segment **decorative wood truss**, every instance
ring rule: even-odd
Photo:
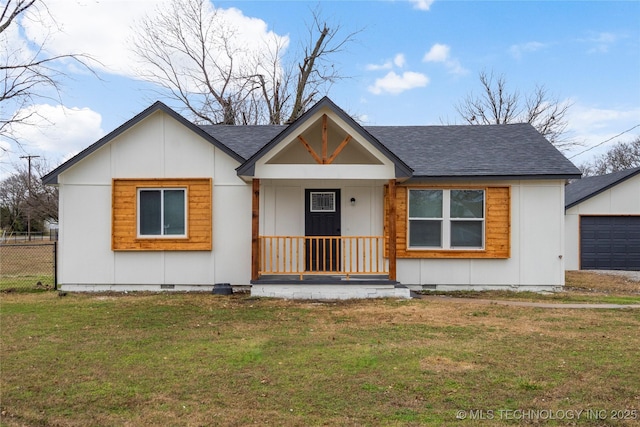
[[[328,118],[325,113],[322,117],[322,148],[321,153],[322,157],[320,157],[302,135],[298,135],[298,138],[303,145],[318,164],[331,164],[352,138],[351,135],[347,135],[344,139],[328,158],[328,133],[327,128]]]

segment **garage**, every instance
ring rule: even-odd
[[[627,270],[640,271],[640,216],[582,216],[580,220],[580,268],[584,270],[594,269],[601,270]]]

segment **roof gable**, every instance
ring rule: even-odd
[[[266,161],[267,164],[289,164],[293,163],[306,164],[384,164],[381,160],[363,146],[360,141],[353,137],[350,131],[343,128],[325,113],[312,123],[279,151]]]
[[[569,209],[633,177],[640,174],[640,167],[598,176],[585,177],[566,186],[565,189],[565,209]]]
[[[85,158],[155,113],[160,111],[165,113],[173,118],[188,128],[238,161],[243,162],[244,158],[219,141],[200,127],[192,123],[160,101],[157,101],[149,107],[108,134],[53,170],[42,178],[43,184],[57,184],[59,175]]]
[[[254,176],[256,164],[262,161],[277,163],[286,157],[286,151],[300,151],[300,146],[294,145],[301,143],[315,163],[330,164],[339,156],[352,139],[354,141],[348,149],[354,151],[353,145],[368,144],[374,151],[359,150],[361,159],[366,163],[382,163],[375,159],[375,150],[394,164],[397,177],[405,178],[411,176],[413,172],[409,166],[368,132],[328,98],[324,97],[317,103],[289,126],[283,128],[281,132],[247,159],[248,160],[237,169],[239,176]],[[304,136],[318,125],[322,119],[322,143],[317,142],[309,143]],[[340,129],[343,133],[329,150],[328,128],[332,123],[334,129]],[[334,120],[327,117],[327,113],[322,114],[324,110],[333,116]],[[318,118],[321,113],[323,118]],[[280,154],[281,159],[277,160]],[[312,163],[309,159],[305,160]]]

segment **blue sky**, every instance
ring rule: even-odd
[[[541,83],[557,99],[573,103],[568,115],[570,137],[584,143],[583,147],[564,153],[577,164],[587,161],[619,141],[630,141],[640,133],[640,102],[640,1],[426,1],[214,1],[214,6],[223,10],[236,9],[230,14],[241,27],[254,28],[253,35],[269,32],[289,39],[289,49],[295,49],[307,36],[306,25],[317,6],[328,23],[340,25],[344,34],[360,30],[354,43],[333,58],[343,74],[351,77],[335,84],[328,94],[338,105],[370,125],[462,123],[454,107],[470,92],[479,93],[478,73],[482,70],[504,75],[509,87],[525,95]],[[16,130],[22,146],[0,139],[4,152],[0,152],[0,177],[11,172],[22,154],[40,155],[55,166],[114,129],[157,99],[165,100],[153,91],[154,84],[139,80],[131,70],[131,55],[128,45],[135,20],[152,13],[163,0],[48,0],[49,8],[63,32],[49,37],[47,48],[52,53],[69,52],[88,53],[104,64],[97,68],[99,79],[69,64],[61,64],[69,78],[63,81],[62,106],[50,100],[40,100],[32,108],[48,119],[38,126]],[[24,22],[24,31],[15,35],[16,43],[42,37],[42,31],[32,23]]]

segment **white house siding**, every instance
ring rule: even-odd
[[[267,236],[305,236],[305,189],[340,189],[341,236],[383,236],[383,186],[386,181],[378,180],[262,180],[261,196],[260,234]],[[264,256],[268,261],[267,269],[277,267],[289,271],[296,271],[304,265],[304,259],[301,251],[294,250],[295,254],[291,256],[294,267],[286,262],[281,255],[289,252],[283,247],[276,251],[271,240],[266,244]],[[369,265],[350,257],[356,253],[349,249],[343,253],[345,265],[353,266],[357,263],[365,271],[381,271],[384,264],[382,238],[380,238],[372,253],[376,254]],[[353,241],[345,243],[352,249]],[[355,198],[355,203],[351,204],[350,199]]]
[[[568,270],[578,270],[580,267],[580,256],[579,252],[580,242],[579,228],[581,215],[640,215],[640,174],[618,184],[613,187],[598,194],[574,206],[566,211],[565,216],[565,235],[566,245],[565,268]]]
[[[547,180],[545,181],[521,181],[499,182],[499,185],[511,185],[511,257],[507,259],[398,259],[397,266],[398,280],[411,288],[418,289],[456,290],[476,289],[553,290],[564,285],[564,236],[563,232],[564,180]]]
[[[341,189],[341,228],[343,236],[356,236],[383,235],[383,186],[387,181],[375,180],[353,180],[349,181],[329,180],[262,180],[261,191],[261,201],[260,234],[265,235],[292,236],[305,236],[305,189]],[[355,206],[350,203],[351,197],[356,199]]]
[[[175,285],[175,290],[209,288],[215,283],[248,284],[250,276],[251,206],[251,187],[237,177],[235,170],[239,163],[166,114],[156,112],[59,175],[60,201],[60,261],[58,279],[61,289],[72,290],[144,289],[157,290],[163,285]],[[113,178],[191,178],[213,177],[213,251],[163,252],[128,251],[116,252],[111,250],[111,184]]]

